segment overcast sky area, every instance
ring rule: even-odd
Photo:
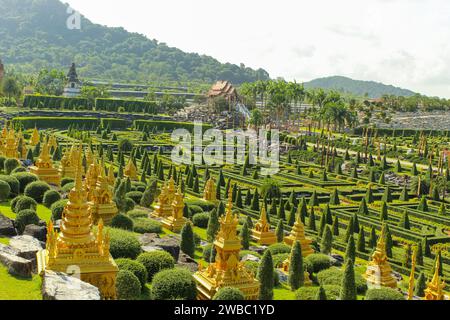
[[[241,63],[253,68],[265,68],[273,78],[280,77],[301,82],[324,76],[340,75],[362,80],[371,80],[402,87],[425,94],[450,98],[450,0],[286,0],[232,0],[222,1],[200,0],[132,0],[122,1],[100,0],[64,0],[95,23],[110,26],[122,26],[128,31],[141,33],[184,51],[210,55],[222,62]]]

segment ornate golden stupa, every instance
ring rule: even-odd
[[[98,171],[99,175],[97,180],[96,178],[96,185],[92,192],[91,198],[89,204],[89,212],[91,215],[94,224],[96,224],[101,220],[107,225],[109,225],[114,217],[118,214],[118,210],[115,201],[113,201],[113,195],[112,188],[109,183],[105,171],[103,163],[98,167]]]
[[[171,231],[176,233],[180,232],[183,227],[187,221],[183,214],[183,210],[185,206],[184,202],[184,198],[183,194],[180,188],[175,195],[174,199],[172,203],[172,215],[164,218],[162,221],[163,226]]]
[[[204,194],[204,200],[212,202],[214,202],[217,200],[216,195],[216,189],[215,182],[213,178],[210,178],[205,185]]]
[[[76,147],[72,145],[71,149],[65,151],[63,156],[60,162],[59,172],[61,177],[73,178],[74,180],[75,176],[75,173],[76,169],[75,165],[77,160],[80,156],[79,152]]]
[[[287,259],[282,263],[281,270],[284,274],[288,275],[289,273],[291,258],[292,254],[292,250],[291,249],[291,254],[288,259]],[[312,281],[309,274],[305,269],[304,272],[304,286],[310,286],[312,285]],[[295,243],[291,246],[293,247]],[[304,256],[303,254],[302,252],[302,256]]]
[[[110,168],[109,166],[107,180],[109,185],[112,187],[114,187],[116,178],[115,177],[114,172],[114,168],[111,166]]]
[[[47,269],[58,272],[71,273],[75,272],[79,273],[81,280],[89,283],[99,288],[101,295],[103,299],[116,299],[116,290],[115,285],[118,268],[110,254],[109,250],[110,242],[108,233],[105,234],[103,230],[103,221],[99,222],[98,229],[96,235],[92,231],[92,220],[88,211],[87,194],[82,182],[82,174],[81,157],[76,167],[76,177],[75,186],[70,192],[69,197],[69,201],[64,209],[62,217],[61,230],[59,234],[54,230],[52,222],[48,227],[46,249],[37,253],[38,272],[42,277]]]
[[[227,287],[233,287],[239,289],[244,295],[246,300],[257,300],[259,296],[259,290],[260,286],[259,281],[255,279],[254,275],[240,262],[239,255],[241,248],[241,240],[237,234],[238,217],[232,213],[232,196],[230,187],[230,193],[227,206],[226,213],[220,220],[220,229],[214,244],[216,252],[216,259],[214,263],[210,264],[206,270],[201,270],[194,274],[194,278],[197,284],[198,300],[211,300],[220,288]]]
[[[51,135],[49,139],[49,142],[48,142],[50,150],[52,148],[56,149],[58,146],[57,140],[55,136],[53,135]]]
[[[273,244],[277,242],[277,238],[274,232],[270,230],[270,225],[267,220],[267,215],[266,210],[264,204],[262,207],[260,218],[253,229],[252,230],[252,234],[251,236],[258,244],[263,245],[269,245]]]
[[[302,256],[305,257],[315,252],[313,250],[311,247],[311,243],[313,242],[305,237],[304,226],[300,218],[300,215],[297,215],[296,220],[293,227],[292,228],[290,235],[284,238],[284,242],[288,245],[291,246],[297,241],[299,241],[301,245],[302,252]]]
[[[437,259],[436,259],[434,275],[431,281],[427,283],[427,287],[425,290],[425,296],[424,300],[445,300],[445,298],[443,290],[445,287],[445,281],[441,281],[439,274],[440,270],[440,257],[439,254]]]
[[[135,181],[139,180],[138,179],[138,174],[137,169],[135,165],[133,160],[130,158],[128,163],[124,169],[124,176],[130,178],[130,180]]]
[[[100,172],[100,168],[96,159],[94,157],[91,164],[88,168],[86,175],[86,179],[85,183],[88,195],[87,197],[88,201],[92,201],[94,192],[97,186],[97,181],[99,177]]]
[[[42,148],[41,153],[34,166],[30,167],[30,172],[38,176],[39,179],[46,182],[51,185],[60,186],[61,182],[61,179],[57,169],[53,167],[53,162],[50,156],[48,142],[45,142]]]
[[[40,136],[38,131],[36,127],[35,127],[32,134],[30,141],[30,145],[32,146],[36,146],[40,141]]]
[[[3,153],[6,158],[11,158],[18,159],[19,157],[19,153],[18,148],[19,142],[17,138],[16,139],[16,135],[15,131],[11,125],[10,128],[7,132],[4,142],[4,149]]]
[[[158,202],[154,209],[154,212],[151,214],[156,217],[163,218],[168,217],[172,215],[172,205],[175,195],[176,191],[175,186],[175,182],[172,176],[168,183],[162,188],[160,196],[158,198]]]
[[[397,288],[397,282],[392,275],[392,270],[388,262],[388,258],[386,254],[385,233],[385,225],[383,225],[381,233],[379,237],[376,249],[372,256],[372,261],[368,264],[365,276],[369,288],[378,288],[382,287]]]

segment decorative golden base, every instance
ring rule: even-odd
[[[274,232],[271,231],[267,232],[261,232],[253,229],[252,232],[251,238],[260,245],[271,245],[277,243],[277,238]]]
[[[31,166],[33,167],[30,167],[30,173],[32,173],[36,175],[42,181],[44,181],[51,185],[60,186],[61,182],[61,178],[59,174],[57,169],[53,168],[40,168],[35,166]]]
[[[180,219],[176,219],[173,217],[167,217],[162,220],[162,223],[165,228],[175,233],[179,233],[186,223],[189,220],[184,217],[183,217]]]
[[[75,179],[75,168],[73,167],[67,167],[65,168],[61,168],[58,170],[60,177],[65,178],[70,178]]]
[[[311,245],[312,241],[306,238],[302,239],[297,239],[291,235],[288,236],[284,238],[284,242],[288,245],[292,247],[294,243],[294,242],[299,241],[301,246],[302,254],[303,257],[305,257],[309,255],[314,253],[314,252],[310,245]]]
[[[96,204],[92,202],[89,202],[89,212],[91,213],[93,221],[95,225],[98,224],[99,220],[102,219],[105,226],[106,225],[110,225],[113,218],[118,214],[118,210],[116,205],[114,204],[116,203],[104,204]]]
[[[389,265],[375,265],[369,263],[366,272],[364,276],[366,278],[367,282],[369,288],[373,288],[388,287],[393,289],[397,288],[397,282],[392,275],[392,270]]]

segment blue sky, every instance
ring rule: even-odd
[[[272,77],[282,77],[288,80],[307,81],[322,76],[341,75],[363,80],[372,80],[403,87],[429,95],[435,95],[450,98],[450,19],[450,1],[440,0],[298,0],[232,0],[222,1],[200,0],[129,0],[125,1],[89,0],[64,0],[94,22],[110,26],[121,26],[130,31],[138,32],[185,51],[211,55],[222,62],[241,63],[254,68],[261,67],[269,71]]]

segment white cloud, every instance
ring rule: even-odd
[[[333,75],[344,75],[358,79],[379,81],[432,95],[450,97],[450,62],[448,58],[450,51],[447,41],[450,37],[450,2],[443,0],[319,0],[315,1],[305,0],[233,0],[221,1],[199,0],[154,0],[150,1],[134,0],[123,1],[91,0],[65,0],[95,22],[111,26],[121,26],[130,31],[139,32],[186,51],[210,55],[224,62],[241,63],[254,68],[262,67],[269,71],[272,76],[305,81],[318,77]]]

